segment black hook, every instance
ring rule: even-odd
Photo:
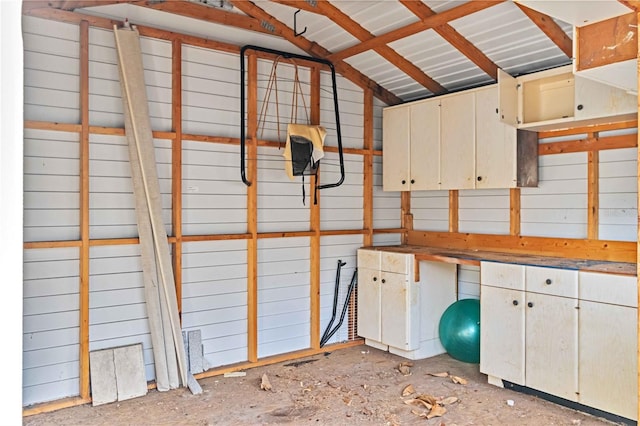
[[[302,10],[298,9],[294,14],[294,35],[295,37],[299,36],[303,34],[307,31],[307,28],[306,25],[303,31],[298,33],[297,30],[297,28],[296,15]]]

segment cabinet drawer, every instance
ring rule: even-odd
[[[579,298],[582,300],[626,306],[637,308],[638,303],[637,298],[637,278],[634,276],[629,276],[589,272],[579,272]]]
[[[376,270],[380,270],[381,255],[380,251],[364,249],[357,249],[357,264],[358,268],[364,268]]]
[[[524,275],[525,267],[521,265],[489,262],[481,262],[480,273],[480,281],[481,285],[487,285],[502,288],[525,291],[525,279]]]
[[[414,258],[414,255],[410,254],[397,253],[393,252],[387,252],[381,251],[381,269],[382,271],[398,273],[403,274],[408,274],[411,269],[411,264]]]
[[[525,276],[526,286],[526,291],[530,292],[560,296],[574,298],[578,298],[578,271],[544,267],[530,266],[526,266]]]

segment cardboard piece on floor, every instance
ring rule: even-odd
[[[141,344],[105,349],[90,352],[90,365],[92,400],[93,406],[139,397],[147,394],[147,385]]]

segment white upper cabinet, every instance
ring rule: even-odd
[[[439,189],[439,169],[440,127],[439,103],[435,99],[383,109],[383,191],[399,191]]]
[[[501,114],[500,119],[507,124],[514,125],[513,113],[515,104],[515,126],[519,128],[540,131],[634,119],[637,115],[637,97],[621,89],[587,79],[573,73],[573,67],[570,65],[521,76],[515,78],[503,72],[499,73],[500,107]]]
[[[475,189],[475,97],[475,92],[462,92],[462,93],[442,98],[440,103],[441,107],[441,135],[440,146],[441,150],[440,169],[440,183],[442,189]]]
[[[564,0],[560,1],[540,0],[514,0],[526,7],[548,15],[556,19],[578,26],[582,26],[611,18],[617,16],[630,13],[632,10],[616,0],[590,0],[588,3],[583,0]]]

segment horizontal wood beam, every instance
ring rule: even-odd
[[[474,249],[506,253],[518,253],[565,258],[625,262],[636,263],[636,242],[558,238],[506,235],[478,234],[420,231],[410,231],[408,237],[408,244],[414,245],[455,249]]]
[[[327,59],[335,61],[344,59],[392,42],[447,23],[451,21],[502,3],[504,1],[480,1],[474,0],[421,20],[378,36],[374,38],[329,55]]]
[[[577,127],[566,129],[544,131],[538,132],[538,138],[541,139],[573,135],[582,134],[586,134],[594,132],[601,132],[613,130],[617,130],[631,128],[635,128],[639,125],[637,120],[632,120],[628,121],[624,121],[612,123]]]
[[[611,149],[632,148],[637,146],[637,134],[624,135],[605,137],[589,137],[585,139],[570,141],[544,143],[538,145],[538,155],[544,155],[580,152],[606,150]]]

